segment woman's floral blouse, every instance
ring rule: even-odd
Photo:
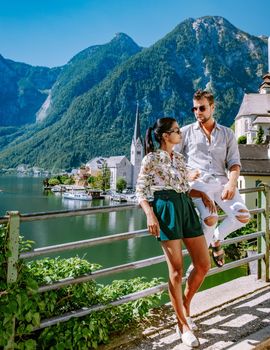
[[[136,188],[136,193],[139,203],[143,200],[149,200],[149,198],[153,197],[153,193],[158,190],[163,190],[172,189],[178,192],[188,192],[189,189],[186,166],[184,162],[184,157],[180,153],[173,151],[172,160],[168,152],[161,150],[157,150],[156,152],[152,152],[148,154],[143,158],[140,172],[138,176]]]

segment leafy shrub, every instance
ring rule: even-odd
[[[256,244],[257,240],[258,239],[254,239],[251,243],[251,241],[245,241],[229,245],[225,245],[224,248],[227,257],[231,260],[239,259],[244,257],[246,255],[246,251],[248,248],[250,244]],[[232,238],[252,233],[257,231],[257,223],[256,219],[251,219],[247,225],[233,232],[229,235],[229,238]]]
[[[16,282],[7,286],[6,278],[7,260],[10,253],[7,249],[7,227],[0,225],[0,347],[5,347],[11,335],[14,317],[16,322],[15,337],[15,349],[88,349],[97,348],[99,344],[108,342],[111,333],[122,331],[132,323],[136,322],[145,316],[152,307],[157,305],[160,295],[151,296],[115,307],[109,307],[103,311],[93,312],[85,317],[74,318],[62,323],[42,329],[38,329],[41,320],[61,315],[78,309],[87,308],[97,304],[106,304],[127,294],[151,287],[160,283],[161,279],[154,279],[148,282],[143,278],[137,278],[130,280],[113,281],[111,285],[102,285],[93,280],[80,284],[69,285],[61,289],[38,293],[38,285],[51,284],[59,280],[89,274],[102,266],[96,264],[92,264],[85,260],[77,257],[67,259],[55,258],[46,258],[28,262],[19,259],[18,266],[18,278]],[[33,242],[25,241],[20,237],[20,252],[30,250]]]
[[[48,180],[49,185],[53,186],[61,184],[60,183],[60,181],[56,178],[52,178]]]
[[[238,144],[246,144],[247,142],[247,138],[244,134],[242,137],[241,135],[238,139]]]

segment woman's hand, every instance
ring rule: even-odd
[[[156,237],[159,237],[160,235],[160,228],[159,223],[155,214],[154,213],[153,209],[150,205],[147,200],[142,200],[140,203],[140,204],[146,215],[147,221],[147,227],[150,234]]]
[[[201,193],[201,198],[206,208],[207,207],[211,213],[215,213],[217,211],[216,208],[214,201],[211,200],[206,193],[202,192]]]
[[[147,214],[147,224],[148,230],[150,234],[156,237],[159,237],[160,235],[160,228],[159,223],[153,211],[152,210],[148,213]]]

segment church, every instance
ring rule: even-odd
[[[86,163],[86,167],[89,169],[89,173],[95,176],[98,171],[102,171],[102,168],[105,162],[106,162],[111,174],[110,179],[110,187],[112,190],[116,190],[116,183],[119,178],[123,178],[126,180],[128,188],[135,188],[137,179],[144,154],[144,150],[143,143],[141,135],[140,127],[139,112],[139,104],[137,103],[136,115],[135,120],[134,131],[131,143],[130,152],[130,160],[124,155],[119,156],[105,157],[97,157],[92,159]]]
[[[240,136],[246,136],[246,143],[249,144],[256,143],[254,142],[260,127],[262,128],[264,135],[265,140],[270,134],[270,73],[268,73],[263,76],[263,81],[259,88],[259,93],[253,93],[245,94],[241,105],[238,113],[235,119],[235,134],[237,141]]]
[[[246,144],[239,144],[239,148],[241,163],[242,166],[238,183],[238,188],[249,188],[258,186],[262,182],[270,185],[270,37],[268,43],[268,73],[263,76],[263,80],[259,88],[259,92],[255,93],[245,94],[238,113],[235,119],[235,135],[237,139],[241,136],[246,136]],[[257,207],[257,193],[253,193],[249,194],[241,194],[248,208],[252,208]],[[255,144],[255,140],[259,129],[263,130],[263,144]]]
[[[265,142],[269,141],[270,135],[270,38],[268,38],[268,73],[263,76],[263,81],[259,88],[259,93],[253,93],[245,94],[241,105],[238,113],[235,119],[235,135],[237,140],[242,136],[246,136],[246,144],[253,144],[257,135],[257,132],[261,129],[263,130],[264,138]]]

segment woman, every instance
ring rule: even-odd
[[[136,191],[139,202],[147,217],[147,224],[149,232],[160,240],[167,262],[169,273],[169,295],[178,320],[177,331],[184,344],[193,347],[199,346],[199,342],[192,331],[197,328],[190,316],[190,306],[191,300],[203,281],[206,274],[210,267],[210,261],[206,243],[198,217],[196,213],[190,196],[201,198],[210,211],[214,211],[214,204],[205,193],[195,190],[189,192],[188,175],[182,155],[173,151],[173,147],[180,142],[181,134],[179,126],[174,118],[162,118],[157,120],[153,128],[149,128],[146,133],[145,144],[145,156],[143,160],[137,182]],[[182,294],[182,278],[183,262],[181,246],[182,239],[191,256],[194,267],[188,278],[183,297]],[[155,152],[151,133],[153,133],[160,147]],[[152,206],[148,203],[148,197],[154,195]]]

